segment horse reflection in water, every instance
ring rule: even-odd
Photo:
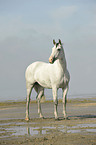
[[[26,81],[27,95],[26,112],[26,116],[25,120],[28,121],[29,119],[29,105],[31,92],[33,88],[34,88],[37,93],[38,107],[38,111],[40,118],[43,118],[40,101],[42,97],[43,95],[44,97],[44,88],[47,88],[52,89],[54,105],[54,111],[55,119],[58,119],[58,114],[57,110],[58,102],[58,98],[57,93],[59,88],[62,88],[63,94],[63,110],[64,118],[66,118],[67,117],[66,112],[66,98],[68,90],[70,77],[69,73],[67,69],[67,67],[65,55],[63,47],[63,43],[62,45],[60,38],[58,43],[56,43],[54,39],[53,41],[54,47],[52,48],[52,52],[49,58],[49,62],[51,63],[40,62],[40,61],[32,63],[32,64],[27,67],[25,75]]]
[[[60,125],[62,126],[58,126],[54,127],[56,126],[52,126],[38,127],[27,127],[27,135],[33,136],[36,135],[40,135],[40,136],[45,134],[49,134],[53,132],[56,132],[54,133],[58,132],[58,130],[61,132],[67,133],[68,129],[69,128],[65,125],[66,126]]]
[[[35,128],[31,127],[27,127],[27,134],[32,136],[37,135],[41,135],[46,134],[46,130],[41,127],[36,128],[34,127]]]

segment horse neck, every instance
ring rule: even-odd
[[[66,63],[65,54],[64,57],[62,59],[58,59],[57,58],[56,63],[59,68],[59,69],[63,70],[64,73],[66,71],[66,67],[67,67]]]

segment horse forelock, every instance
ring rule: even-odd
[[[56,48],[59,44],[60,43],[56,43]]]
[[[59,44],[60,44],[62,48],[63,46],[62,42],[61,45],[58,41],[58,43],[56,43],[56,48],[57,48]]]

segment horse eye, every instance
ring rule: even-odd
[[[57,49],[59,51],[62,49]]]

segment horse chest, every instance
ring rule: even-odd
[[[64,72],[60,74],[56,77],[57,85],[58,88],[64,88],[66,85],[66,77],[64,73]]]
[[[64,84],[64,76],[62,75],[54,75],[52,83],[56,85],[57,87],[58,88],[63,86]]]
[[[62,77],[58,82],[58,89],[60,87],[61,89],[64,85],[64,77]]]

